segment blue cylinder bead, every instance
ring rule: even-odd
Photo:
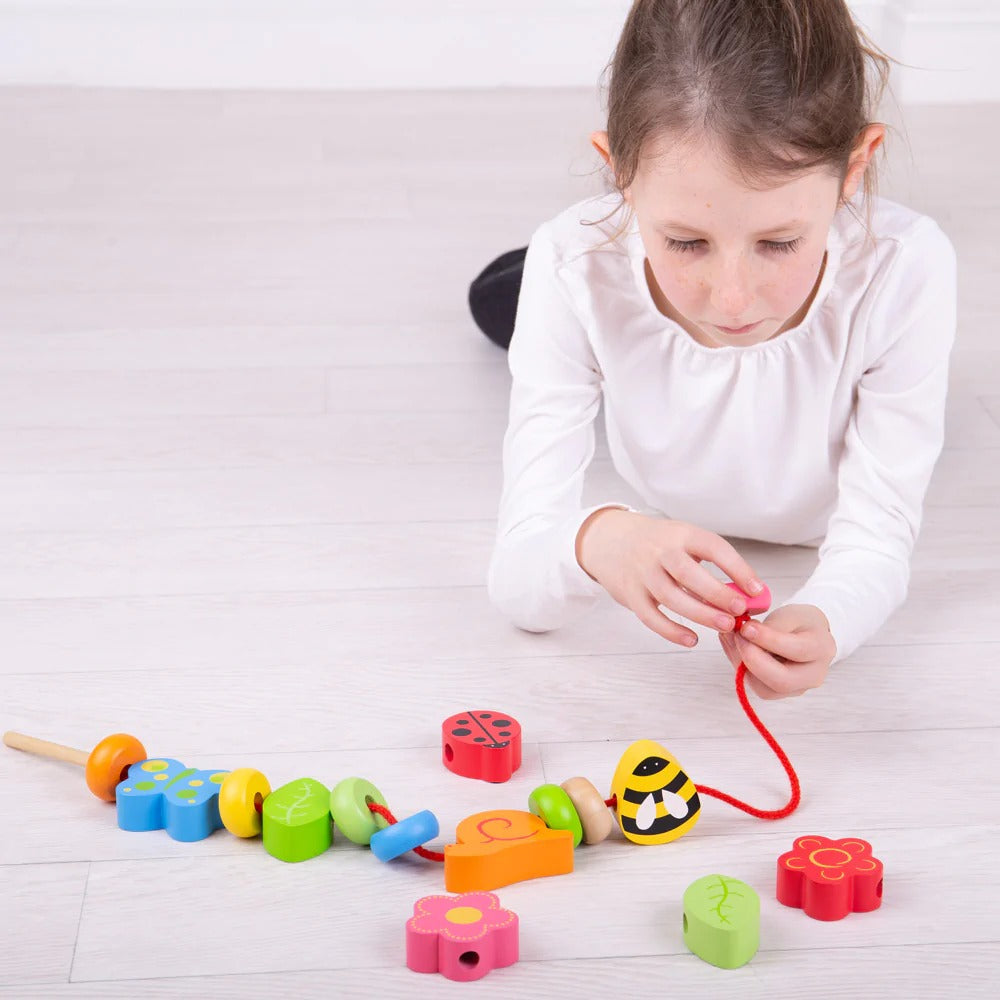
[[[439,824],[433,813],[428,810],[424,810],[374,833],[370,840],[370,848],[375,855],[384,862],[403,855],[418,846],[422,845],[438,836]]]

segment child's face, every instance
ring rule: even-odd
[[[725,170],[723,158],[706,143],[679,147],[662,142],[653,147],[624,195],[635,212],[652,275],[650,287],[659,308],[705,346],[748,346],[763,342],[798,324],[805,315],[821,276],[828,234],[841,194],[837,177],[820,168],[768,190],[749,189]],[[725,330],[753,325],[744,333]]]

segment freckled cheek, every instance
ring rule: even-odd
[[[773,266],[760,276],[752,289],[758,305],[766,304],[777,316],[795,311],[811,292],[816,276],[816,269],[810,264],[794,266]],[[697,267],[675,267],[661,260],[651,264],[654,276],[663,294],[681,311],[695,312],[711,298],[712,291],[711,282],[705,271]]]
[[[762,283],[759,293],[763,299],[784,311],[793,311],[798,308],[810,293],[815,282],[816,274],[807,267],[788,268],[777,276]]]
[[[653,267],[653,273],[662,292],[675,306],[683,311],[685,306],[703,301],[709,293],[709,287],[706,279],[697,275],[693,269],[677,268],[661,265]]]

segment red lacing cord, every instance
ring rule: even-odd
[[[793,813],[800,803],[801,793],[799,779],[785,752],[761,721],[750,704],[745,689],[747,666],[741,662],[736,673],[736,690],[740,703],[749,719],[775,754],[789,778],[791,793],[788,803],[779,810],[761,810],[718,790],[705,786],[696,786],[699,794],[715,797],[758,818],[772,820],[784,818]],[[744,615],[736,620],[736,632],[741,631],[744,624],[751,619],[749,615]]]
[[[714,797],[758,818],[772,820],[784,818],[793,813],[800,803],[801,793],[799,779],[785,752],[761,721],[750,704],[745,689],[747,666],[741,661],[736,673],[735,683],[738,699],[746,715],[775,754],[788,776],[792,795],[785,806],[776,810],[762,810],[716,789],[704,785],[695,787],[699,794]],[[398,822],[387,807],[369,801],[369,809],[385,818],[391,826]],[[418,855],[432,861],[444,862],[444,854],[417,846],[414,850]],[[744,624],[750,620],[750,615],[745,614],[736,620],[735,631],[740,632]],[[616,809],[617,797],[613,795],[604,802],[609,808]]]
[[[746,665],[741,662],[736,673],[735,681],[737,696],[744,711],[752,723],[776,755],[787,775],[791,786],[791,796],[788,803],[779,810],[761,810],[718,790],[707,786],[695,786],[699,794],[715,797],[758,818],[772,820],[784,818],[793,813],[800,803],[801,793],[799,780],[795,771],[784,751],[761,721],[750,704],[745,689]],[[750,617],[747,613],[736,620],[735,630],[739,632]],[[616,795],[604,802],[609,807],[614,809],[617,805]]]
[[[376,813],[386,819],[389,825],[395,825],[398,821],[387,807],[369,801],[368,808],[374,813]],[[432,851],[420,846],[418,846],[413,849],[416,854],[428,860],[444,863],[445,857],[443,853]]]

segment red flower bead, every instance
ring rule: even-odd
[[[851,912],[865,912],[877,909],[882,903],[883,863],[873,856],[872,845],[858,838],[831,839],[820,836],[805,836],[796,839],[792,850],[780,856],[777,863],[777,899],[786,906],[802,908],[807,915],[819,920],[839,920]]]

